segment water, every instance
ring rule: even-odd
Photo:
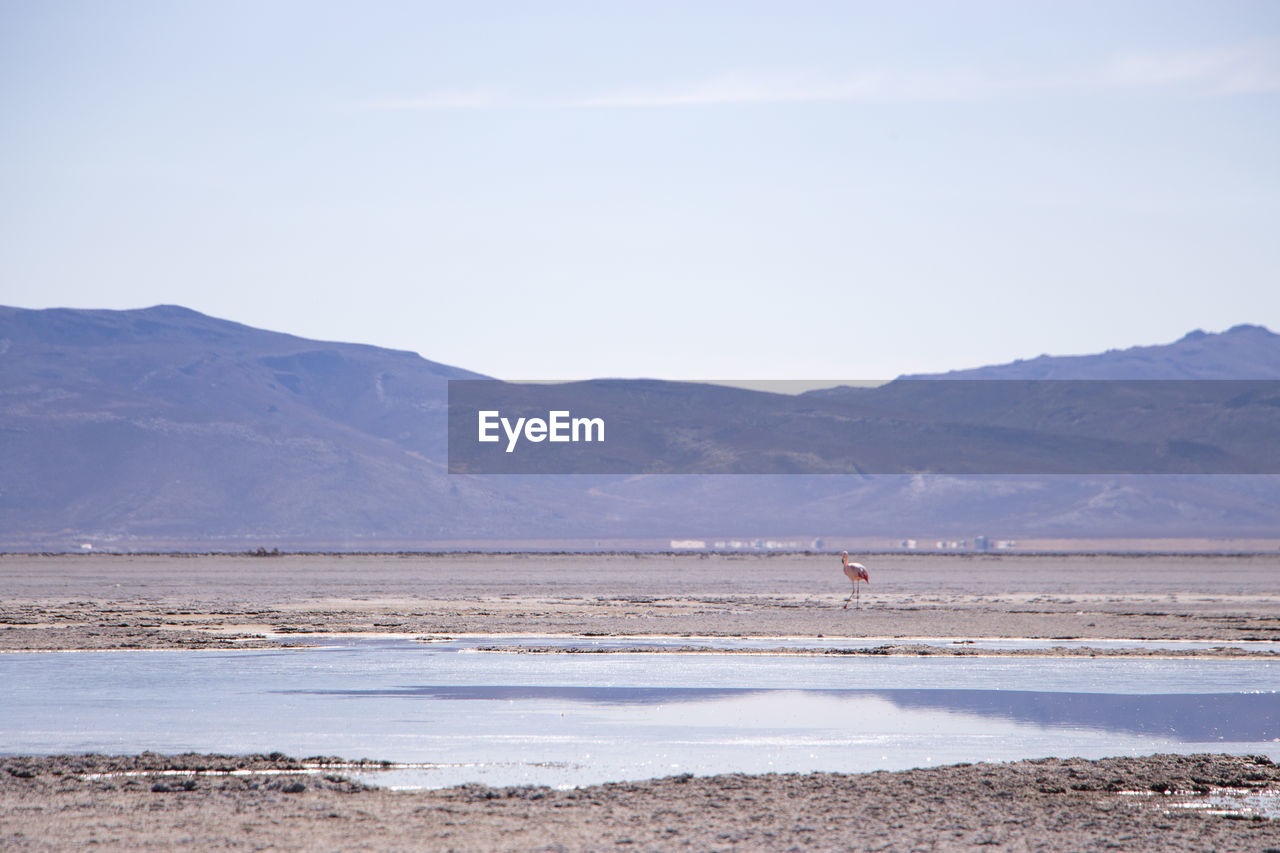
[[[1202,651],[1223,648],[1270,653],[1280,652],[1280,642],[1251,640],[1103,639],[989,638],[957,639],[928,637],[751,637],[691,636],[612,636],[591,637],[556,635],[486,635],[474,634],[422,639],[455,650],[480,648],[513,650],[524,647],[613,650],[638,649],[655,650],[685,648],[716,650],[758,650],[871,649],[888,645],[922,644],[947,649],[1000,650],[1042,650],[1053,648],[1137,649],[1154,652],[1171,651]],[[294,634],[295,639],[308,634]]]
[[[260,752],[376,758],[424,765],[376,775],[381,784],[434,787],[460,783],[575,785],[688,773],[898,769],[958,762],[1043,757],[1219,751],[1280,756],[1280,664],[1265,660],[769,656],[712,654],[533,655],[474,651],[475,642],[421,644],[404,641],[364,642],[301,650],[26,653],[0,655],[0,750],[11,753],[183,751]]]

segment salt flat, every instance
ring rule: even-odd
[[[1172,556],[893,555],[865,557],[873,580],[862,588],[862,609],[840,609],[851,588],[833,555],[454,555],[117,556],[99,555],[0,556],[0,649],[203,647],[281,640],[304,633],[657,635],[920,638],[1167,639],[1219,641],[1280,640],[1280,556]]]
[[[392,641],[470,635],[470,644],[556,652],[612,641],[596,668],[626,663],[609,652],[638,651],[637,637],[661,638],[664,651],[707,643],[748,655],[770,646],[840,651],[883,641],[899,654],[920,655],[922,641],[969,652],[1004,637],[1006,649],[1040,655],[1055,642],[1077,646],[1080,653],[1151,654],[1136,641],[1200,640],[1239,647],[1280,640],[1280,556],[901,556],[865,557],[872,577],[859,609],[840,609],[849,588],[831,555],[725,556],[613,555],[107,556],[0,556],[0,650],[170,649],[136,658],[164,657],[180,667],[189,650],[324,643],[337,634]],[[180,844],[207,847],[321,849],[352,847],[481,850],[550,849],[891,848],[1079,850],[1117,844],[1130,849],[1257,850],[1280,846],[1274,817],[1219,806],[1222,797],[1276,797],[1276,767],[1267,756],[1170,755],[1094,760],[1067,758],[858,773],[857,761],[837,772],[694,775],[596,785],[564,791],[538,787],[492,788],[474,785],[435,791],[367,790],[328,771],[299,776],[198,776],[195,769],[289,766],[287,757],[141,755],[106,758],[15,756],[0,762],[0,845],[16,849],[167,849]],[[376,720],[406,721],[405,713],[457,698],[398,692],[358,700],[403,706]],[[104,769],[192,771],[190,778],[94,775]],[[93,655],[6,655],[18,669]],[[974,671],[969,661],[921,660],[950,678]],[[929,711],[913,693],[870,698],[910,705],[894,718]],[[548,657],[495,655],[523,672]],[[993,710],[957,693],[943,698],[989,717]],[[172,751],[173,730],[157,724],[153,747]],[[834,703],[865,700],[816,694],[812,714]],[[1051,747],[1079,754],[1091,733]],[[244,726],[226,725],[228,747],[244,741]],[[296,739],[306,732],[304,713],[286,734]],[[1240,666],[1245,662],[1204,660],[1200,667]],[[19,675],[10,683],[38,687],[37,679]],[[652,666],[634,655],[625,669]]]

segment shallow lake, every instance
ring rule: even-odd
[[[687,773],[825,771],[855,772],[984,760],[1212,751],[1280,756],[1280,663],[1265,660],[677,654],[527,654],[475,651],[475,638],[463,642],[353,641],[313,649],[22,653],[0,655],[0,751],[12,753],[183,751],[258,752],[374,758],[422,765],[370,776],[380,784],[435,787],[461,783],[575,785]]]

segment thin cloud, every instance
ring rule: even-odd
[[[613,107],[663,107],[676,106],[842,102],[890,102],[963,100],[1008,92],[1011,85],[966,72],[941,75],[908,74],[874,71],[834,78],[825,78],[814,75],[726,75],[682,87],[616,91],[581,99],[571,105],[590,108]]]
[[[1260,42],[1226,49],[1157,53],[1136,53],[1122,56],[1110,65],[1105,76],[1112,85],[1127,88],[1168,88],[1208,95],[1223,96],[1280,93],[1280,42]]]
[[[939,74],[911,74],[898,72],[872,71],[840,76],[825,76],[813,74],[727,74],[691,83],[662,87],[623,89],[573,97],[541,98],[511,93],[442,91],[411,97],[384,98],[359,104],[360,108],[378,111],[410,111],[533,108],[581,109],[642,108],[729,105],[821,103],[887,103],[921,101],[953,101],[985,98],[1034,89],[1036,84],[1023,80],[1001,80],[970,72]]]
[[[489,91],[447,91],[406,98],[388,98],[361,104],[366,109],[396,111],[522,108],[601,109],[823,103],[903,103],[980,101],[1022,96],[1074,95],[1104,92],[1139,92],[1164,91],[1199,96],[1225,97],[1280,92],[1280,43],[1262,42],[1225,49],[1124,54],[1103,65],[1077,72],[1045,76],[1001,75],[968,70],[934,73],[871,70],[841,75],[806,73],[768,74],[732,73],[678,85],[614,90],[572,97],[541,98]]]

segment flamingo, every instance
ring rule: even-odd
[[[849,601],[854,599],[855,594],[858,598],[857,606],[860,610],[860,589],[859,584],[862,580],[869,583],[869,575],[865,566],[856,562],[850,562],[847,551],[842,551],[842,565],[845,576],[849,578],[853,585],[854,590],[844,604],[843,609],[847,609]]]

